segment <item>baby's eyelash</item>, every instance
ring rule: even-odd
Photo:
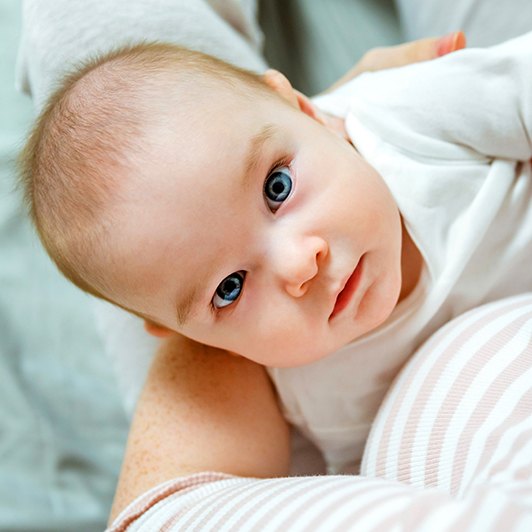
[[[209,307],[212,318],[215,320],[218,318],[220,314],[221,308],[216,308],[213,303],[211,298],[211,302],[209,303]]]
[[[268,172],[267,172],[264,180],[265,182],[272,173],[280,168],[285,167],[290,167],[291,160],[291,156],[285,156],[279,160],[276,161],[270,168]]]

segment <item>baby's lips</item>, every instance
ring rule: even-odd
[[[465,34],[461,31],[456,32],[443,36],[437,43],[437,55],[440,57],[454,51],[460,50],[466,47],[466,41]]]

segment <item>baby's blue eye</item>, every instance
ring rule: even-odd
[[[264,188],[264,195],[269,208],[274,212],[278,209],[283,202],[288,198],[292,189],[292,180],[289,167],[281,167],[272,172],[265,181]]]
[[[231,274],[224,279],[218,286],[212,300],[213,306],[216,308],[222,308],[231,305],[236,300],[237,300],[242,290],[245,276],[245,272],[240,271]]]

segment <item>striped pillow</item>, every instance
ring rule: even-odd
[[[497,464],[503,464],[507,474],[518,457],[517,446],[526,444],[526,430],[532,429],[532,294],[526,294],[482,306],[466,313],[444,326],[423,345],[398,376],[380,408],[367,442],[361,470],[363,475],[401,481],[419,487],[438,487],[453,495],[463,495],[473,484],[491,477],[498,468]],[[508,437],[515,443],[509,447]]]

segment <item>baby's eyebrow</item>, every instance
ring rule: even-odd
[[[250,186],[253,181],[253,177],[261,161],[263,148],[264,144],[277,133],[278,129],[274,124],[268,123],[262,127],[260,131],[251,138],[250,142],[250,146],[245,160],[244,171],[242,178],[241,186],[245,190],[250,187]]]

